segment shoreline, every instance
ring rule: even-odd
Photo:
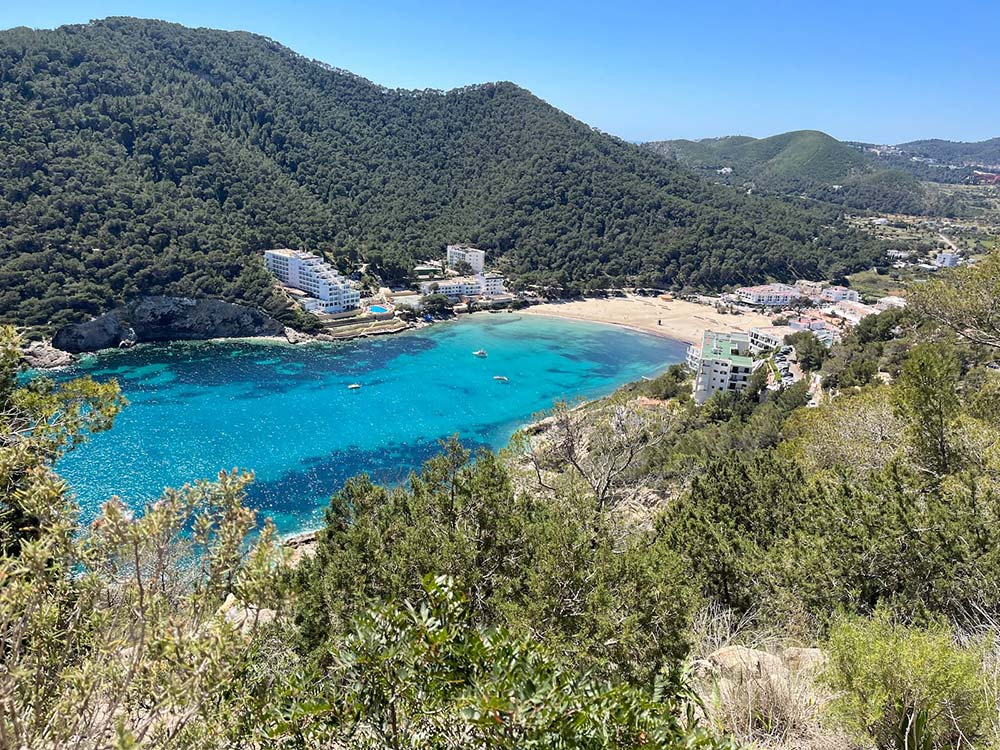
[[[750,328],[771,325],[770,316],[757,313],[722,313],[709,306],[683,300],[665,300],[659,297],[642,297],[635,294],[621,297],[593,297],[540,303],[519,311],[526,314],[610,325],[691,345],[699,344],[706,330],[723,330],[748,332]]]
[[[690,344],[696,343],[665,331],[656,331],[632,324],[608,320],[592,319],[560,314],[556,311],[545,310],[541,311],[535,311],[530,307],[515,312],[519,314],[528,314],[538,317],[544,317],[559,320],[610,326],[637,333],[654,336],[671,341],[675,343]]]

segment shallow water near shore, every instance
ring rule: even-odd
[[[156,345],[94,356],[58,374],[59,379],[88,374],[101,381],[116,377],[130,403],[112,428],[66,456],[57,467],[77,496],[86,517],[113,494],[136,508],[158,497],[163,488],[217,475],[219,469],[251,468],[256,474],[247,502],[274,520],[283,533],[315,526],[328,499],[349,477],[366,471],[380,482],[396,483],[439,450],[439,440],[456,433],[467,447],[502,448],[516,429],[559,399],[596,398],[627,382],[657,373],[684,359],[684,343],[603,325],[507,314],[475,316],[395,336],[336,345],[293,346],[245,341]],[[486,358],[472,356],[480,348],[489,352]]]

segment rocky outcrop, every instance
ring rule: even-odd
[[[286,326],[283,333],[288,343],[297,344],[309,343],[315,340],[313,336],[296,330]]]
[[[47,342],[39,341],[30,341],[22,349],[22,362],[26,367],[34,369],[48,369],[68,366],[75,361],[75,357],[69,353],[56,348]]]
[[[69,325],[57,332],[53,339],[53,346],[68,352],[86,352],[131,345],[138,342],[147,342],[264,336],[285,336],[285,328],[280,322],[252,308],[215,299],[195,299],[157,296],[142,298],[85,323]]]

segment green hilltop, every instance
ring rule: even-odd
[[[870,167],[860,151],[820,131],[803,130],[785,133],[761,139],[739,136],[734,136],[693,141],[683,140],[653,142],[646,145],[658,152],[674,156],[677,160],[695,167],[720,169],[727,166],[745,177],[755,178],[806,179],[832,182],[845,180],[868,171]]]

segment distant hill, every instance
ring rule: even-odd
[[[872,144],[842,142],[820,131],[804,130],[758,139],[743,136],[690,140],[655,141],[644,144],[647,149],[671,158],[716,181],[776,194],[807,196],[814,199],[858,209],[891,212],[964,214],[968,208],[953,201],[946,205],[937,204],[920,181],[953,183],[975,181],[973,169],[964,165],[979,158],[985,164],[995,154],[1000,162],[1000,139],[973,144],[963,144],[944,141],[921,141],[890,147],[879,147]]]
[[[876,243],[837,224],[837,211],[793,201],[745,195],[701,178],[687,168],[582,124],[512,83],[492,83],[445,92],[389,90],[349,73],[306,59],[270,40],[247,33],[197,30],[157,21],[116,18],[46,31],[15,29],[0,33],[0,320],[28,324],[63,323],[101,312],[141,294],[194,295],[245,301],[284,315],[259,255],[268,246],[293,246],[323,251],[346,267],[362,257],[386,279],[403,279],[414,259],[440,254],[448,242],[478,242],[519,284],[538,284],[567,293],[625,283],[707,287],[802,275],[820,278],[870,266],[882,256]]]
[[[896,145],[900,149],[914,155],[933,159],[939,162],[950,164],[979,164],[995,166],[1000,166],[1000,137],[977,142],[957,142],[935,139],[914,141]]]
[[[762,139],[737,136],[691,141],[681,140],[653,142],[645,145],[655,151],[674,156],[680,162],[699,169],[722,169],[729,166],[739,176],[752,179],[811,180],[831,182],[844,181],[856,175],[869,171],[870,166],[863,153],[819,131],[804,130],[790,132]]]

